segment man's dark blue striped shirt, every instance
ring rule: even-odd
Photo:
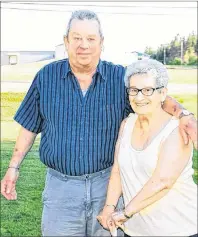
[[[124,81],[124,76],[125,70],[123,66],[114,64],[100,60],[95,73],[91,84],[84,98],[78,82],[71,70],[68,59],[59,61],[54,62],[45,66],[37,73],[29,90],[15,116],[14,119],[26,129],[35,133],[41,133],[41,139],[39,151],[41,160],[45,165],[65,174],[74,176],[93,173],[109,167],[113,164],[115,145],[121,121],[129,114],[129,104],[127,99]]]

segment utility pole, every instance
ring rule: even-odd
[[[166,49],[164,44],[164,59],[163,62],[165,66],[166,64]]]
[[[184,38],[181,38],[181,64],[183,64],[183,46]]]
[[[167,48],[168,44],[161,44],[161,49],[163,49],[163,64],[166,65],[166,46]]]

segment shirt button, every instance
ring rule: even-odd
[[[83,141],[83,137],[80,137],[80,141]]]

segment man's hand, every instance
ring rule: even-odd
[[[183,116],[180,120],[180,124],[179,129],[180,127],[181,134],[184,140],[185,144],[188,144],[189,140],[190,139],[191,139],[194,145],[194,148],[197,149],[197,122],[195,118],[191,115],[187,115],[189,116]],[[165,100],[162,108],[168,113],[176,117],[177,118],[179,118],[179,114],[180,116],[183,109],[184,110],[183,106],[180,104],[173,98],[169,96],[167,96]]]
[[[19,172],[18,169],[10,168],[9,167],[4,177],[1,182],[1,194],[8,200],[16,200],[17,198],[17,193],[15,188],[16,184],[16,182],[19,176]]]
[[[108,230],[109,230],[109,228],[107,224],[107,220],[111,217],[111,215],[114,211],[115,208],[112,206],[104,206],[103,210],[101,211],[97,217],[97,219],[99,222],[103,227],[104,228]]]
[[[121,225],[129,219],[124,216],[124,211],[117,211],[113,213],[112,214],[111,216],[113,220],[119,227]]]
[[[122,210],[120,211],[116,211],[112,213],[110,218],[107,219],[107,225],[110,230],[112,229],[112,230],[119,227],[124,231],[125,228],[124,223],[129,219],[124,216],[124,211]]]
[[[180,124],[179,126],[181,134],[184,140],[185,144],[188,144],[189,140],[190,139],[191,139],[194,145],[194,148],[197,149],[197,121],[192,114],[187,116],[183,116],[180,120]]]

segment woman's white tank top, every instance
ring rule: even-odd
[[[191,155],[187,165],[174,185],[168,193],[161,199],[136,214],[125,223],[126,233],[131,236],[189,236],[197,233],[197,186],[194,182],[192,177],[193,173],[192,165],[193,147],[192,149]],[[137,118],[137,114],[130,114],[125,125],[120,143],[120,147],[118,155],[118,160],[120,171],[125,207],[142,188],[152,175],[157,163],[160,144],[164,141],[179,124],[178,118],[173,117],[145,149],[140,151],[133,148],[131,144],[131,136],[133,128]]]

